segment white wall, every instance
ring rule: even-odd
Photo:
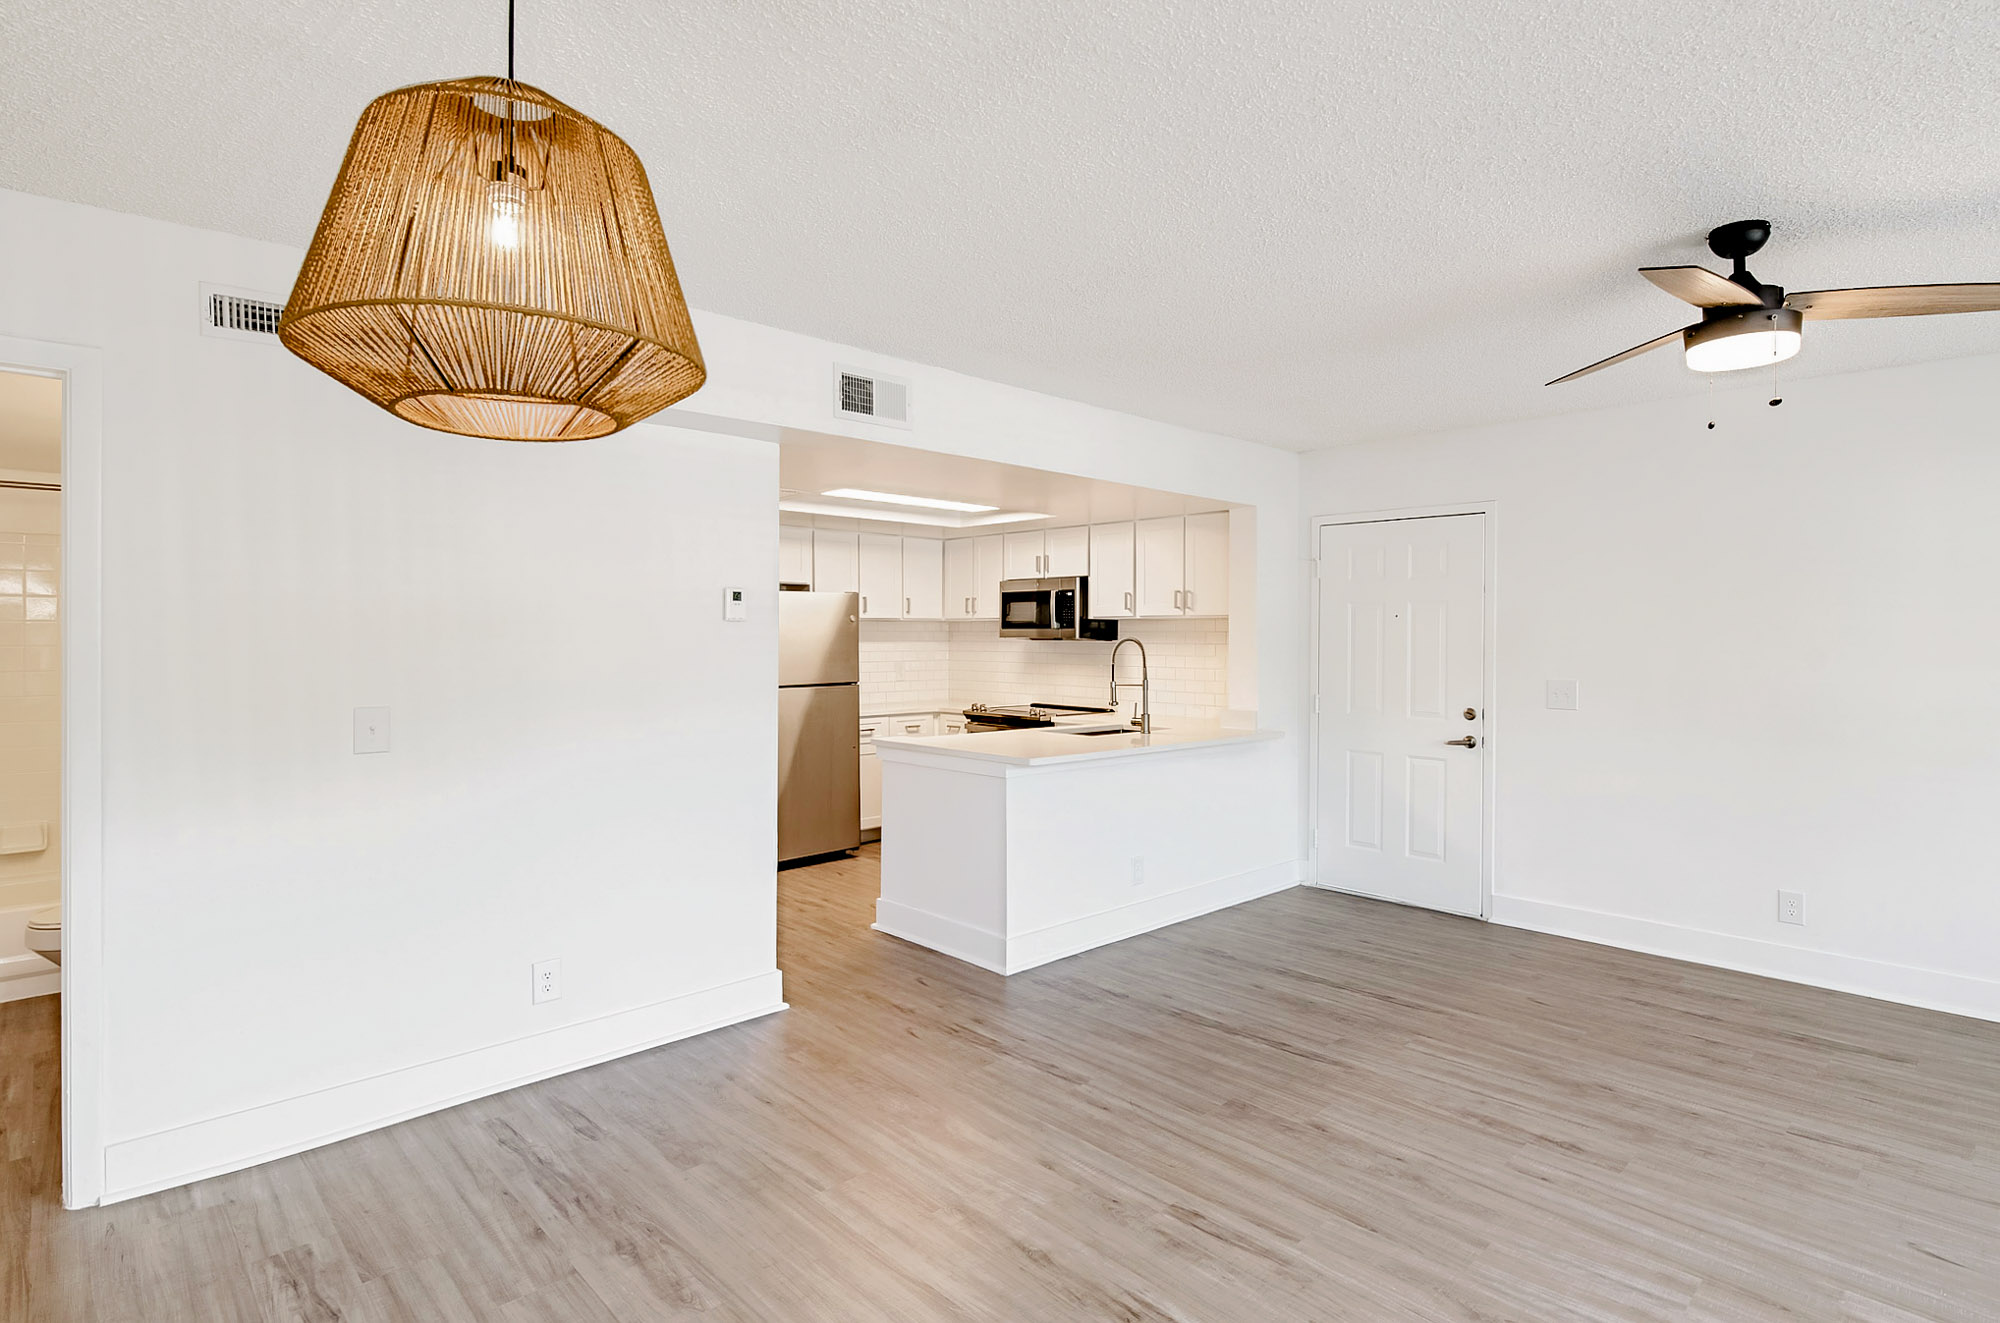
[[[695,316],[712,377],[690,406],[661,416],[707,434],[646,425],[600,442],[542,448],[455,438],[403,425],[275,348],[199,336],[197,283],[287,291],[300,252],[0,190],[0,335],[101,347],[103,376],[104,892],[103,1190],[115,1198],[272,1155],[777,1006],[774,897],[776,428],[807,427],[1206,496],[1255,508],[1257,648],[1231,660],[1230,701],[1292,737],[1259,749],[1260,811],[1242,822],[1243,868],[1296,864],[1300,851],[1298,458],[1277,450],[1112,413],[714,315]],[[836,360],[910,378],[918,424],[909,430],[836,423],[827,394]],[[351,707],[391,704],[395,752],[359,758],[348,751]],[[564,1000],[530,1006],[528,964],[563,958]],[[722,625],[721,588],[750,589],[751,623]],[[213,613],[207,628],[190,627],[191,596]]]
[[[764,442],[651,426],[585,445],[536,447],[456,438],[403,425],[272,346],[228,342],[197,334],[198,281],[284,291],[300,260],[296,251],[0,192],[0,333],[103,348],[104,858],[103,1186],[113,1198],[288,1149],[780,1005],[775,956],[775,448]],[[394,751],[363,757],[350,752],[352,707],[390,704]],[[530,963],[563,960],[563,1000],[530,1005]],[[751,622],[722,623],[724,585],[751,590]]]
[[[1495,919],[2000,1019],[2000,900],[1994,810],[2000,799],[2000,517],[2000,425],[1995,422],[2000,359],[1985,357],[1800,382],[1771,410],[1765,381],[1718,395],[1715,431],[1699,390],[1678,401],[1319,452],[1305,460],[1305,508],[1312,515],[1498,501],[1497,867]],[[1546,678],[1579,679],[1579,711],[1544,710]],[[1805,927],[1776,923],[1778,889],[1805,892]]]

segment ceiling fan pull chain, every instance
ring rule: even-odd
[[[1706,388],[1706,400],[1709,417],[1707,424],[1707,430],[1716,430],[1716,423],[1714,419],[1713,397],[1714,385],[1714,374],[1705,374]]]
[[[1768,402],[1769,407],[1779,407],[1783,402],[1781,391],[1781,381],[1782,359],[1777,354],[1776,342],[1774,337],[1773,352],[1774,356],[1772,365],[1773,373],[1772,395]],[[1777,319],[1775,312],[1769,319],[1775,323]]]

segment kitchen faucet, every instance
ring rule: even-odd
[[[1134,723],[1141,733],[1151,733],[1149,674],[1146,652],[1142,641],[1132,636],[1119,641],[1112,650],[1110,666],[1110,706],[1115,710],[1118,705],[1118,694],[1121,687],[1135,687],[1130,681],[1121,685],[1116,678],[1116,669],[1119,651],[1128,643],[1138,646],[1141,662],[1141,679],[1135,686],[1141,688],[1141,701],[1139,713]]]

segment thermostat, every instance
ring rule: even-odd
[[[744,590],[740,588],[726,588],[725,593],[725,622],[744,622],[747,618],[747,604]]]

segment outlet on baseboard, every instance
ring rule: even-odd
[[[1780,923],[1803,926],[1805,922],[1803,913],[1804,903],[1803,894],[1798,892],[1778,891],[1778,919]]]
[[[1130,860],[1130,867],[1131,883],[1134,887],[1144,885],[1144,859],[1140,856],[1133,856]]]
[[[535,1005],[560,999],[560,979],[561,963],[559,958],[535,963],[532,967],[532,1000]]]

